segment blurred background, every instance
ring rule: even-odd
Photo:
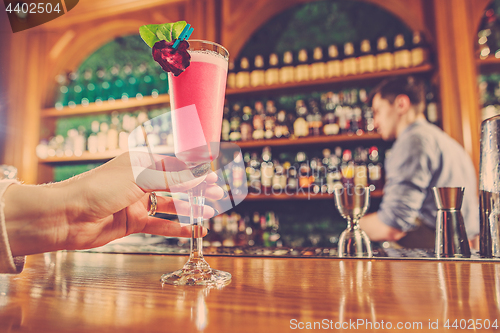
[[[228,190],[236,191],[246,181],[251,192],[243,203],[209,222],[214,232],[206,240],[206,246],[334,246],[346,224],[334,208],[332,190],[346,180],[372,187],[371,212],[377,209],[383,193],[383,161],[390,152],[391,142],[383,142],[373,128],[373,114],[365,99],[373,86],[390,76],[413,75],[426,82],[427,118],[463,145],[477,167],[479,163],[479,126],[483,118],[500,112],[500,0],[160,0],[80,0],[76,7],[61,17],[28,30],[12,33],[6,12],[0,13],[0,164],[17,167],[19,179],[30,184],[64,180],[106,162],[127,149],[131,130],[147,121],[152,142],[162,153],[172,154],[171,124],[168,117],[156,117],[170,111],[167,76],[152,59],[150,49],[138,35],[139,26],[185,20],[195,28],[192,38],[212,40],[225,46],[231,55],[221,140],[235,142],[242,148],[246,170],[229,170],[225,176]],[[27,24],[34,18],[21,14],[14,19]]]

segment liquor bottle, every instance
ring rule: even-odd
[[[232,182],[231,191],[233,196],[243,195],[247,182],[245,169],[242,165],[243,159],[241,152],[238,151],[234,153],[234,159],[233,157],[234,163],[231,172],[232,178]]]
[[[309,132],[308,124],[306,119],[308,114],[308,111],[304,101],[302,100],[297,100],[296,105],[296,111],[297,117],[294,122],[293,124],[294,134],[295,137],[304,137],[308,136]]]
[[[252,220],[252,228],[253,242],[254,246],[262,246],[263,244],[263,229],[261,226],[261,217],[259,213],[258,212],[254,212]],[[265,218],[266,217],[262,216],[264,219],[264,227],[265,225]]]
[[[243,113],[241,127],[241,140],[243,141],[247,141],[252,139],[252,134],[253,130],[252,123],[252,108],[248,106],[244,106],[243,109]]]
[[[93,74],[92,70],[88,69],[86,69],[83,73],[83,80],[82,85],[84,93],[81,100],[81,105],[86,106],[95,101],[95,86],[92,81]]]
[[[411,58],[411,62],[412,66],[419,66],[424,64],[429,61],[429,52],[427,47],[425,43],[423,35],[418,31],[414,31],[412,41]]]
[[[109,127],[108,123],[106,122],[101,122],[99,127],[100,131],[97,134],[97,151],[102,153],[106,151],[107,149],[107,134]]]
[[[109,88],[109,83],[105,81],[105,70],[101,68],[99,68],[96,72],[96,78],[95,83],[96,93],[95,102],[97,105],[103,102],[103,100],[107,100],[106,90],[103,88],[105,87],[104,83],[108,84],[108,90]]]
[[[123,82],[119,76],[120,69],[118,65],[115,64],[110,70],[111,75],[110,88],[110,94],[108,97],[108,101],[112,102],[118,99],[121,99],[121,97],[123,86]]]
[[[117,129],[118,131],[118,145],[119,149],[124,151],[128,150],[129,144],[128,140],[129,136],[129,132],[126,129],[130,122],[130,117],[128,114],[124,114],[122,120],[121,125],[120,123]]]
[[[245,88],[250,86],[250,64],[247,57],[242,57],[240,61],[239,71],[237,72],[236,77],[236,88]]]
[[[306,49],[302,49],[298,51],[296,59],[296,64],[294,70],[294,80],[295,82],[299,82],[308,81],[309,79],[309,57],[308,52]]]
[[[309,130],[309,135],[312,136],[317,136],[321,135],[321,131],[323,127],[322,115],[320,109],[316,100],[310,98],[309,103],[309,114],[307,115],[307,119]]]
[[[376,57],[377,61],[377,70],[380,71],[389,70],[393,70],[394,68],[394,55],[390,52],[389,47],[387,40],[387,37],[383,36],[384,37],[380,37],[377,41],[377,53]]]
[[[352,154],[351,150],[347,149],[345,149],[343,153],[342,160],[341,168],[342,176],[342,182],[344,187],[352,187],[354,184],[354,179],[355,173],[354,162],[352,158]]]
[[[326,69],[326,63],[324,62],[323,55],[323,49],[320,47],[316,47],[313,51],[313,60],[310,66],[310,79],[313,80],[325,79]]]
[[[236,67],[234,63],[234,61],[229,61],[228,66],[227,89],[232,89],[236,88],[236,74],[237,72]]]
[[[367,93],[365,89],[360,89],[359,92],[359,101],[361,102],[362,116],[364,123],[364,132],[368,133],[372,133],[375,129],[374,124],[373,111],[371,107],[367,104]]]
[[[358,135],[362,135],[364,132],[363,113],[361,104],[358,97],[358,90],[356,89],[352,89],[351,92],[352,114],[351,123],[350,121],[351,127],[351,132],[354,134]]]
[[[306,157],[306,154],[303,152],[299,152],[296,159],[299,164],[298,177],[298,183],[299,187],[305,190],[310,190],[314,181],[314,176],[312,175],[311,168],[309,162]]]
[[[158,76],[160,80],[158,86],[160,95],[161,94],[168,94],[169,90],[168,79],[168,75],[163,70]],[[131,96],[135,96],[132,94],[128,95]]]
[[[274,212],[267,212],[265,215],[265,224],[263,233],[262,238],[263,236],[263,243],[264,247],[276,247],[278,239],[280,238],[280,236],[277,231],[278,228],[276,224],[276,220]]]
[[[361,41],[360,47],[359,68],[359,72],[360,74],[365,73],[372,73],[376,71],[376,58],[374,54],[373,53],[370,41],[367,39]]]
[[[238,222],[241,217],[240,215],[235,212],[232,212],[227,218],[227,222],[226,226],[225,231],[223,234],[223,240],[222,245],[225,247],[234,247],[236,242],[236,235],[238,231]]]
[[[276,121],[276,114],[277,110],[273,100],[268,100],[266,103],[266,109],[265,114],[266,114],[264,122],[265,131],[264,135],[266,139],[270,139],[274,137],[274,132]]]
[[[327,78],[338,77],[342,75],[342,63],[338,48],[336,45],[330,45],[328,48],[328,58],[326,64],[326,76]]]
[[[213,237],[211,234],[210,241],[210,246],[217,247],[221,247],[223,242],[223,238],[222,235],[223,231],[223,227],[222,216],[220,215],[213,218],[212,232],[209,234],[213,233]]]
[[[107,132],[107,149],[110,150],[114,150],[118,149],[118,124],[119,126],[118,112],[114,111],[111,116],[111,123]],[[154,146],[156,144],[154,143],[149,142]]]
[[[335,109],[335,113],[338,119],[339,128],[340,134],[351,134],[350,127],[350,121],[352,113],[352,109],[350,103],[350,95],[347,90],[345,93],[341,91],[339,94],[339,103]]]
[[[91,153],[97,153],[98,149],[97,134],[99,131],[99,122],[97,121],[92,121],[91,126],[91,133],[88,138],[87,141],[87,150]]]
[[[313,193],[317,194],[322,193],[327,193],[327,188],[325,174],[326,169],[324,169],[320,159],[317,157],[313,157],[311,160],[310,165],[312,180],[311,188]]]
[[[325,114],[323,122],[323,135],[335,135],[339,133],[339,127],[335,113],[335,109],[338,103],[338,94],[334,94],[333,92],[329,92],[322,95],[321,100],[322,98],[322,106]]]
[[[264,147],[262,153],[261,174],[261,184],[262,190],[264,194],[268,195],[272,193],[272,182],[274,174],[274,166],[272,160],[271,147]]]
[[[144,71],[139,84],[139,89],[140,97],[147,96],[151,96],[155,88],[153,84],[153,78],[149,72],[147,67],[144,64],[144,69],[141,69],[141,71]]]
[[[285,51],[283,55],[283,62],[282,66],[279,71],[280,81],[280,83],[286,83],[293,82],[294,80],[293,55],[291,51]]]
[[[383,185],[382,170],[382,165],[379,161],[380,157],[378,147],[374,146],[369,149],[369,153],[368,160],[369,158],[368,171],[369,182],[370,192],[378,189],[382,189]]]
[[[223,118],[221,128],[221,137],[222,141],[229,141],[229,135],[231,131],[230,122],[230,108],[227,102],[227,100],[224,105],[223,114]]]
[[[135,96],[133,88],[130,84],[129,79],[132,73],[132,66],[129,64],[125,64],[122,68],[120,76],[123,82],[123,87],[121,97],[122,100],[127,100],[127,99]],[[158,86],[159,89],[165,89],[165,84],[168,86],[168,79],[166,73],[156,73],[160,78]],[[168,93],[168,87],[166,89]],[[162,76],[161,74],[166,74]]]
[[[350,42],[344,44],[344,58],[342,62],[342,74],[345,76],[358,74],[359,72],[358,58],[356,56],[355,47],[354,49],[354,44]]]
[[[355,151],[354,158],[355,167],[354,168],[354,185],[357,186],[368,187],[368,180],[367,159],[368,159],[366,150],[362,147],[357,147]]]
[[[434,124],[438,124],[439,122],[439,116],[438,105],[435,97],[435,93],[431,90],[426,95],[426,116],[428,121]]]
[[[241,106],[237,103],[236,102],[233,106],[233,110],[231,114],[230,123],[230,127],[231,131],[229,135],[229,140],[232,141],[240,141],[241,139],[240,124],[241,126]]]
[[[55,107],[58,111],[59,110],[63,109],[63,107],[68,105],[69,83],[68,76],[65,74],[60,74],[55,77],[58,86],[56,90]]]
[[[249,241],[249,236],[247,232],[247,224],[246,219],[248,219],[248,215],[244,218],[240,218],[238,222],[238,230],[235,236],[235,245],[239,247],[245,247],[249,245],[248,243]]]
[[[274,175],[272,181],[272,192],[275,193],[280,193],[285,189],[286,185],[286,177],[284,174],[284,168],[276,159],[273,163],[275,168],[274,173]],[[282,181],[283,177],[285,180],[285,185],[284,187]]]
[[[249,166],[248,171],[250,184],[249,188],[249,192],[256,194],[260,194],[262,185],[261,182],[261,162],[258,157],[258,155],[255,151],[251,155],[251,159],[249,163]]]
[[[405,38],[403,34],[397,34],[394,40],[394,65],[395,69],[402,68],[408,68],[412,66],[411,53],[409,49],[409,45],[405,42]]]
[[[269,59],[268,66],[265,72],[265,84],[268,85],[272,85],[277,84],[280,82],[279,69],[279,58],[277,54],[274,53],[270,54]]]
[[[265,112],[263,104],[261,101],[257,101],[254,105],[253,116],[253,131],[252,136],[254,140],[259,140],[264,139],[265,135],[265,123],[264,125],[265,117]]]
[[[274,130],[274,136],[277,138],[286,138],[290,137],[290,130],[286,117],[287,115],[285,110],[280,110],[277,115],[276,120],[276,122]]]
[[[142,63],[140,65],[134,68],[134,75],[138,82],[138,90],[136,94],[136,98],[139,99],[139,100],[148,95],[148,86],[147,81],[151,82],[150,78],[145,78],[147,74],[147,68],[146,64]]]
[[[69,82],[68,87],[69,91],[68,92],[68,107],[73,108],[77,105],[77,100],[79,105],[79,100],[79,96],[81,99],[80,93],[81,95],[81,86],[77,83],[78,77],[78,73],[76,72],[70,72],[68,75]]]
[[[327,193],[332,194],[336,188],[343,188],[342,181],[342,174],[340,168],[340,160],[337,154],[331,155],[327,155],[324,151],[324,156],[328,156],[329,158],[327,169],[326,181],[327,185]],[[336,146],[336,150],[340,150],[341,155],[341,148]],[[328,149],[326,153],[331,153]]]
[[[265,68],[264,57],[260,55],[256,55],[254,59],[254,64],[253,69],[250,74],[250,84],[253,88],[254,87],[260,86],[265,84]]]

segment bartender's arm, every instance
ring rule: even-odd
[[[360,225],[361,229],[365,231],[370,239],[373,241],[396,241],[400,239],[406,235],[406,233],[400,230],[393,227],[389,226],[380,220],[377,213],[372,213],[363,217],[360,221]]]

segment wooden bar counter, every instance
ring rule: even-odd
[[[393,331],[415,332],[468,331],[499,331],[494,325],[500,325],[500,264],[491,262],[459,261],[364,259],[349,259],[206,257],[212,267],[231,272],[234,276],[231,284],[221,289],[188,286],[178,287],[167,285],[162,286],[159,280],[161,274],[180,268],[186,260],[185,256],[114,254],[75,252],[59,252],[29,256],[23,273],[16,275],[0,275],[0,332],[257,332],[277,332],[300,331],[311,328],[321,331]],[[478,326],[487,324],[491,327],[487,330]],[[450,329],[444,327],[448,318]]]

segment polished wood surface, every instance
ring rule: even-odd
[[[463,330],[447,330],[442,327],[446,320],[488,319],[492,322],[500,317],[500,265],[495,263],[467,262],[406,261],[402,260],[239,258],[223,257],[207,257],[212,267],[232,272],[232,283],[221,289],[210,289],[188,286],[184,287],[162,286],[159,280],[160,274],[177,269],[187,260],[183,256],[136,255],[59,252],[28,257],[26,267],[20,275],[0,275],[0,331],[37,332],[283,332],[298,331],[299,323],[331,322],[334,332],[336,323],[363,320],[386,325],[390,321],[394,328],[400,322],[414,328],[389,331],[429,332],[429,324],[438,321],[439,329],[435,332]],[[362,324],[357,331],[373,331]],[[413,326],[418,322],[422,323],[421,327]],[[478,329],[469,331],[486,331]]]

